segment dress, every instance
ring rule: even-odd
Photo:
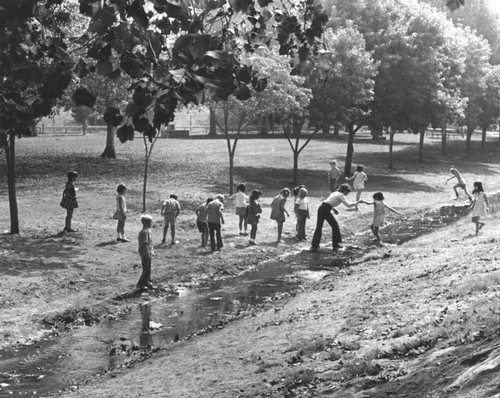
[[[372,226],[375,227],[382,227],[385,221],[385,205],[383,201],[375,200],[374,201],[374,208],[373,221]]]
[[[487,213],[486,205],[485,196],[484,192],[476,192],[478,193],[473,193],[474,201],[474,205],[472,215],[472,217],[486,217]]]
[[[278,222],[284,222],[285,220],[285,207],[286,199],[285,197],[281,195],[277,195],[273,200],[271,204],[271,213],[270,218],[277,221]]]
[[[355,172],[352,178],[353,178],[353,188],[355,191],[364,190],[365,186],[365,182],[367,179],[367,177],[365,173],[363,172]]]
[[[120,194],[119,193],[116,197],[116,211],[113,217],[114,218],[118,220],[125,220],[127,216],[127,212],[126,201],[124,195]]]

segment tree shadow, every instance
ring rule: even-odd
[[[111,241],[104,242],[97,244],[96,243],[96,247],[102,247],[118,245],[118,244],[123,243],[115,240],[113,240]]]

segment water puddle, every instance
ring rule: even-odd
[[[139,305],[133,305],[129,312],[120,318],[87,327],[82,327],[56,337],[45,338],[32,345],[0,351],[0,396],[46,396],[82,383],[111,369],[125,366],[177,341],[220,327],[235,317],[257,310],[259,306],[276,299],[293,293],[307,280],[317,281],[332,271],[333,267],[343,267],[356,257],[360,257],[373,249],[371,232],[367,231],[351,237],[349,246],[334,254],[330,250],[312,254],[308,252],[299,253],[285,260],[278,260],[263,265],[258,269],[239,276],[213,282],[208,282],[194,288],[179,288],[178,295],[161,298],[145,295],[141,296]],[[382,239],[389,243],[399,244],[443,226],[457,219],[467,211],[462,207],[458,206],[413,215],[381,229]]]

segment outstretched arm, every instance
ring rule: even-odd
[[[401,216],[402,216],[402,213],[401,213],[393,208],[389,206],[386,204],[384,204],[386,208],[396,213]]]

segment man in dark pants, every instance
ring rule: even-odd
[[[322,203],[318,209],[317,216],[317,222],[310,249],[312,251],[317,251],[319,248],[322,235],[322,230],[325,219],[328,222],[332,229],[332,247],[334,251],[340,248],[340,244],[342,241],[339,225],[331,212],[333,210],[337,215],[338,213],[335,208],[342,203],[347,207],[356,207],[358,202],[351,202],[347,201],[346,197],[351,191],[349,184],[342,184],[336,192],[331,193],[329,197],[325,200]]]
[[[211,251],[213,252],[217,249],[218,252],[223,246],[221,231],[221,224],[224,224],[224,219],[222,214],[224,197],[221,195],[217,195],[216,199],[211,202],[207,205],[207,217],[210,239],[210,243]]]

